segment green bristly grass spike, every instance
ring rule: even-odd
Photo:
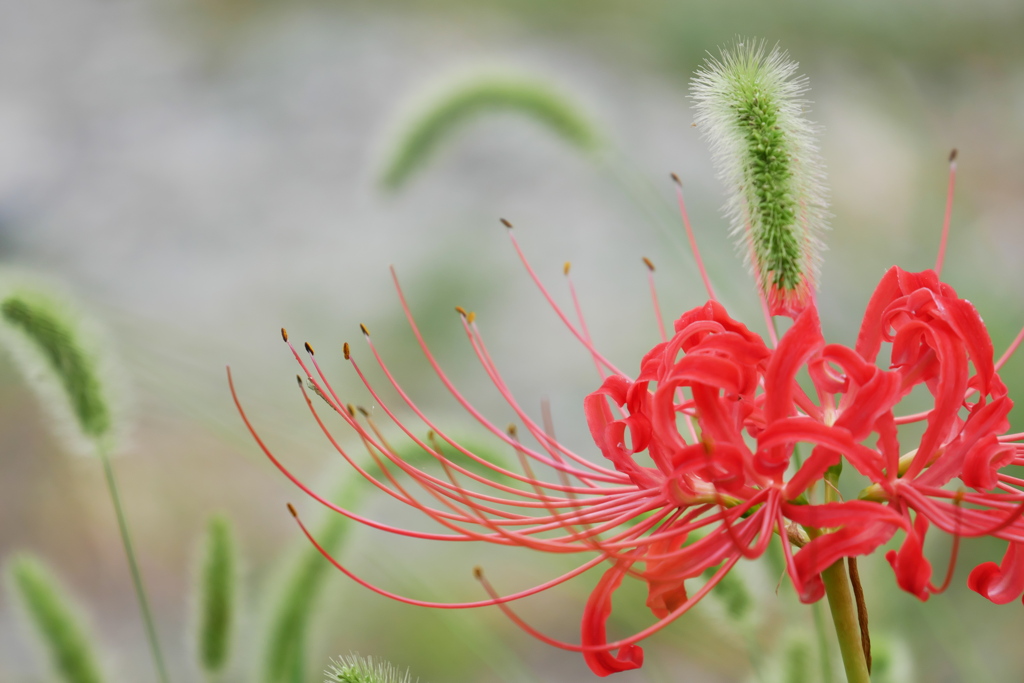
[[[17,331],[48,371],[46,374],[56,379],[66,397],[73,416],[83,436],[95,444],[110,436],[113,422],[111,410],[98,372],[95,358],[85,347],[75,321],[55,302],[35,292],[21,292],[7,296],[0,304],[0,314],[8,327]],[[33,364],[28,353],[19,353],[17,358],[28,366]]]
[[[57,680],[67,683],[102,683],[105,679],[101,673],[88,630],[79,616],[70,596],[43,562],[32,556],[23,554],[13,558],[8,566],[8,575],[13,591],[24,608],[24,612],[51,660]]]
[[[411,675],[407,671],[403,672],[388,662],[374,661],[372,657],[363,658],[355,656],[349,656],[333,662],[325,673],[325,683],[412,683]]]
[[[795,75],[798,65],[776,47],[767,53],[764,41],[738,41],[732,50],[722,50],[720,59],[710,57],[692,80],[691,93],[696,109],[695,123],[711,149],[719,177],[726,183],[728,196],[727,211],[740,247],[746,254],[771,313],[794,316],[812,301],[819,267],[820,233],[826,228],[827,204],[823,165],[816,141],[817,127],[805,118],[807,78]]]
[[[198,647],[199,663],[207,673],[216,674],[223,670],[228,662],[235,615],[237,566],[235,545],[230,525],[224,517],[216,516],[209,520],[199,579]]]
[[[540,124],[586,155],[600,150],[601,141],[585,112],[576,104],[548,83],[530,76],[504,73],[474,75],[457,82],[430,98],[415,110],[398,132],[381,174],[381,184],[388,189],[397,190],[422,168],[442,145],[468,123],[486,114],[509,112],[528,118]]]

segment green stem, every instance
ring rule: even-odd
[[[159,680],[163,683],[169,682],[154,623],[132,545],[114,474],[106,448],[102,445],[97,445],[98,458],[102,461],[105,476],[117,519],[122,540],[146,632],[149,645]]]
[[[846,674],[848,683],[870,683],[870,677],[858,613],[844,559],[840,559],[831,566],[822,572],[822,576]],[[829,469],[825,476],[824,484],[824,498],[826,503],[834,502],[840,499],[837,487],[842,465]],[[812,538],[823,534],[821,529],[808,529],[809,534]]]
[[[846,673],[848,683],[870,683],[870,677],[863,648],[856,606],[852,593],[845,562],[841,559],[824,571],[822,575]]]

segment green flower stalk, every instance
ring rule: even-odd
[[[720,59],[710,58],[692,79],[691,92],[696,111],[695,124],[710,147],[719,177],[725,182],[729,196],[726,208],[741,249],[745,252],[771,314],[795,316],[809,304],[814,295],[820,258],[819,234],[826,227],[827,201],[824,166],[815,140],[816,126],[803,116],[808,78],[796,75],[797,64],[776,47],[767,53],[764,41],[741,41],[731,50],[723,50]]]

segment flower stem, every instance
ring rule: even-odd
[[[870,677],[863,647],[855,600],[853,596],[844,560],[839,560],[823,572],[822,575],[846,673],[848,683],[870,683]]]
[[[844,560],[840,559],[822,573],[823,580],[846,674],[848,683],[870,683],[870,674],[864,645],[865,641],[861,629],[861,621]],[[825,476],[824,487],[824,495],[826,503],[835,501],[840,498],[837,486],[842,466],[829,469]],[[821,534],[819,529],[815,535]]]
[[[107,450],[103,445],[98,445],[97,452],[103,466],[106,481],[115,511],[120,533],[127,558],[132,579],[144,624],[149,645],[159,681],[163,683],[169,682],[154,623],[143,584],[142,579],[134,553],[113,470]]]

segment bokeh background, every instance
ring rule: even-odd
[[[999,352],[1024,322],[1024,5],[1010,0],[828,3],[786,1],[486,0],[335,2],[308,0],[5,0],[0,3],[0,265],[6,275],[28,273],[60,287],[107,333],[130,429],[116,466],[174,681],[197,680],[189,639],[190,591],[197,547],[208,514],[222,511],[235,523],[245,557],[245,614],[230,680],[246,680],[261,655],[260,626],[276,571],[304,544],[284,505],[293,501],[310,520],[321,512],[262,458],[231,405],[223,368],[230,363],[246,407],[277,453],[322,492],[335,490],[345,471],[305,411],[278,327],[311,344],[355,402],[366,401],[340,359],[342,341],[364,350],[357,325],[365,322],[409,389],[451,430],[476,438],[472,423],[443,394],[412,343],[387,272],[394,264],[430,340],[451,375],[498,424],[511,417],[470,355],[452,306],[472,308],[522,404],[535,411],[549,399],[559,435],[580,451],[589,450],[580,400],[598,385],[591,365],[528,281],[496,219],[511,218],[530,259],[564,303],[561,263],[570,260],[595,342],[620,366],[632,369],[657,337],[641,256],[655,261],[665,315],[677,315],[705,297],[674,212],[669,172],[679,173],[712,276],[734,314],[761,329],[749,278],[735,257],[719,209],[724,199],[692,122],[686,83],[706,53],[744,34],[783,44],[812,81],[813,118],[821,123],[834,213],[820,290],[826,336],[850,343],[870,291],[889,264],[920,270],[933,265],[942,216],[949,149],[960,148],[959,178],[945,278],[982,311]],[[68,454],[22,376],[5,356],[0,365],[0,559],[27,548],[53,563],[87,610],[116,681],[153,679],[115,524],[97,461]],[[544,646],[516,630],[495,609],[446,615],[393,604],[336,575],[328,583],[311,648],[311,682],[329,657],[354,651],[390,659],[429,681],[582,681],[594,679],[579,657]],[[992,606],[963,585],[970,563],[1002,556],[998,544],[966,544],[952,589],[924,605],[898,590],[880,553],[862,562],[876,639],[920,681],[1019,680],[1024,673],[1022,605]],[[403,112],[437,82],[481,65],[513,68],[545,78],[588,111],[615,151],[595,164],[531,121],[498,115],[472,124],[399,194],[381,191],[377,174]],[[750,624],[737,631],[712,601],[648,642],[648,667],[620,681],[766,681],[786,623],[810,633],[810,616],[771,569],[744,568],[759,607]],[[555,575],[565,561],[480,547],[435,547],[359,530],[343,553],[352,566],[386,585],[431,599],[479,598],[471,567],[481,564],[509,589]],[[0,595],[0,681],[49,680],[6,591]],[[530,620],[548,632],[573,639],[592,576],[524,608]],[[626,600],[612,627],[624,631],[645,624],[641,600]],[[1004,370],[1011,391],[1024,392],[1024,357]],[[387,500],[369,499],[368,514],[403,520]],[[947,538],[928,547],[940,574],[950,551]]]

